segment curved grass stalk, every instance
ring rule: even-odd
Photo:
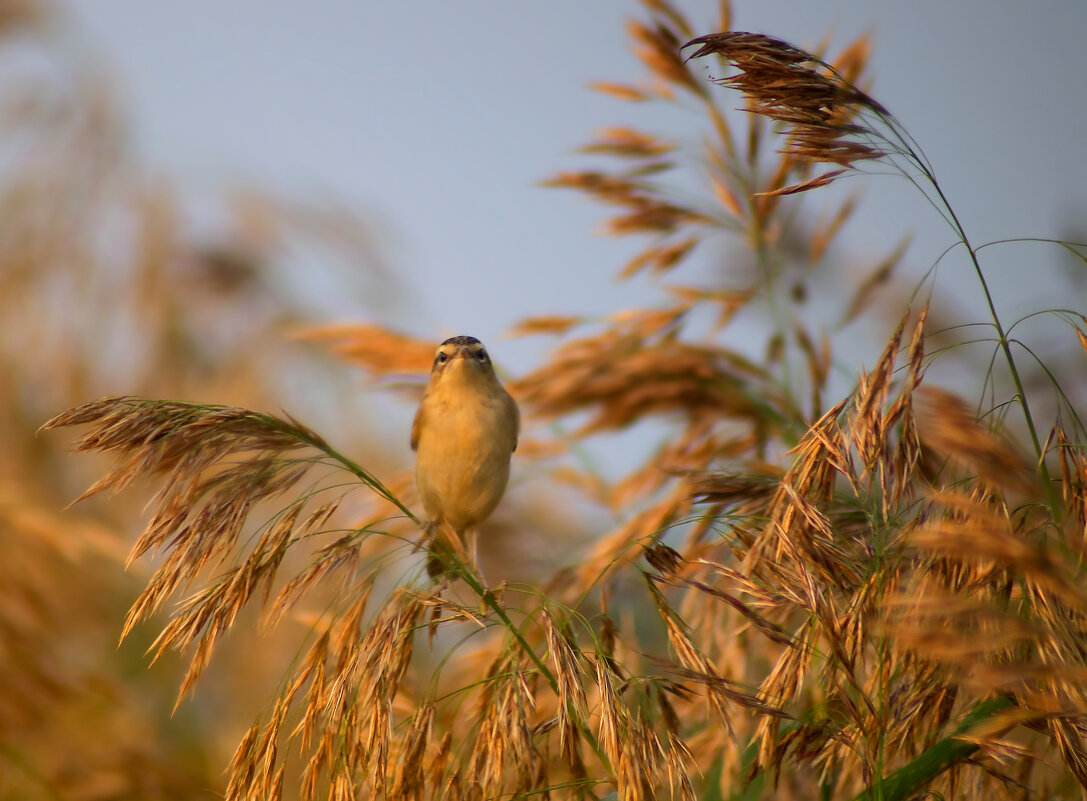
[[[231,530],[239,530],[254,501],[288,490],[302,477],[308,465],[328,460],[347,471],[419,526],[422,521],[376,476],[332,447],[324,438],[297,420],[241,409],[212,405],[114,396],[90,403],[53,418],[42,427],[46,429],[91,423],[95,426],[76,444],[77,450],[113,452],[119,456],[119,465],[81,497],[109,488],[121,489],[139,475],[167,477],[172,490],[160,498],[160,508],[177,502],[183,512],[162,516],[168,525],[152,523],[132,552],[136,556],[156,545],[163,546],[174,528],[181,527],[190,510],[215,501],[208,493],[226,491],[236,507],[228,516]],[[456,554],[444,549],[441,555],[449,567],[495,615],[557,695],[558,680],[492,592]],[[137,602],[130,614],[125,633],[157,607],[169,592],[160,591],[147,603]],[[579,730],[607,771],[614,774],[610,761],[585,721],[575,718]],[[168,636],[175,624],[170,624],[156,642],[159,654],[174,641],[186,646],[192,640]],[[287,453],[305,445],[321,453],[320,457],[299,459]],[[166,547],[175,550],[194,546],[175,537]],[[233,620],[232,614],[205,643],[210,644]],[[208,477],[204,471],[225,468],[223,473]],[[167,577],[165,588],[177,587],[177,582]],[[233,483],[222,483],[223,476],[237,477]],[[239,461],[226,463],[233,454]],[[190,557],[183,553],[182,566]],[[196,670],[185,687],[195,680]],[[249,601],[248,591],[240,603]],[[229,580],[221,576],[219,586]]]
[[[1014,702],[1006,696],[999,696],[976,704],[963,718],[952,734],[936,743],[908,764],[875,782],[872,786],[856,796],[852,801],[906,801],[917,796],[928,784],[952,766],[968,759],[979,750],[979,745],[964,738],[973,726],[1012,706]]]
[[[888,110],[821,58],[783,41],[760,34],[729,32],[697,37],[683,46],[702,45],[690,58],[717,53],[737,67],[739,73],[716,82],[741,90],[751,103],[751,112],[786,123],[789,143],[783,151],[805,161],[837,164],[845,169],[826,174],[825,179],[784,188],[772,194],[806,191],[829,183],[847,170],[856,170],[855,162],[883,160],[895,167],[929,199],[952,228],[959,242],[965,247],[982,290],[999,346],[1007,365],[1037,459],[1038,471],[1046,486],[1053,515],[1059,518],[1060,508],[1042,450],[1043,446],[1006,330],[975,248],[918,143]],[[915,165],[936,196],[932,198],[894,157],[902,157]],[[864,120],[873,118],[879,124],[866,124]]]

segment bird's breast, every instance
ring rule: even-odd
[[[476,525],[490,515],[503,493],[509,476],[509,466],[517,435],[517,413],[512,401],[500,387],[497,393],[465,391],[463,387],[458,392],[435,392],[428,398],[426,421],[419,435],[417,447],[416,481],[425,507],[431,519],[445,519],[458,530]]]

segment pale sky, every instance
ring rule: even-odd
[[[641,11],[633,0],[551,0],[547,2],[291,2],[287,0],[234,0],[224,3],[130,0],[65,0],[79,41],[116,77],[131,124],[134,148],[145,164],[199,194],[245,182],[302,197],[328,198],[373,215],[386,255],[421,300],[406,319],[400,307],[386,321],[417,335],[472,334],[491,341],[521,316],[556,313],[608,313],[653,295],[643,281],[620,286],[613,278],[635,246],[595,233],[604,211],[571,192],[539,188],[536,183],[557,171],[589,165],[573,151],[602,127],[632,122],[654,131],[653,114],[588,90],[590,80],[634,81],[644,73],[629,52],[622,20]],[[919,140],[975,241],[1014,236],[1054,236],[1087,213],[1085,133],[1087,118],[1087,4],[1078,0],[1042,0],[1028,4],[1006,0],[826,0],[736,0],[733,27],[768,33],[811,48],[830,33],[838,46],[867,30],[874,34],[873,93]],[[863,211],[841,240],[848,249],[877,258],[910,230],[916,233],[907,261],[920,274],[952,240],[943,222],[900,179],[866,178]],[[990,270],[1009,307],[1069,304],[1058,274],[1044,271],[1059,259],[1055,251],[1014,250],[992,257]],[[679,4],[709,33],[716,4],[691,1]],[[950,291],[973,293],[974,283],[956,284],[963,260],[940,273]],[[373,317],[375,310],[345,307],[328,298],[339,319]],[[533,346],[509,341],[499,347],[523,365]],[[660,127],[681,132],[683,117],[672,112]]]

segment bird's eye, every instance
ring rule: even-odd
[[[477,352],[477,357],[480,362],[484,363],[488,360],[488,356],[485,350],[481,350]]]
[[[437,355],[436,360],[439,364],[445,364],[448,360],[448,355],[444,352],[439,352]]]

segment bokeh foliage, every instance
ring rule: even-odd
[[[10,118],[10,144],[37,152],[11,161],[0,187],[4,386],[0,593],[0,788],[6,795],[91,798],[193,797],[418,798],[742,798],[1079,797],[1087,783],[1084,546],[1087,535],[1087,459],[1075,392],[1082,352],[1042,363],[1010,335],[980,258],[920,149],[867,85],[868,40],[814,55],[767,36],[733,33],[729,6],[697,27],[667,3],[648,0],[628,29],[645,77],[596,87],[625,101],[697,108],[699,150],[626,125],[602,131],[583,150],[601,166],[559,173],[550,184],[584,192],[611,210],[607,231],[646,242],[619,275],[658,287],[660,303],[589,321],[555,313],[524,319],[515,333],[558,337],[542,365],[509,381],[530,423],[517,457],[522,479],[484,533],[486,575],[508,579],[490,591],[451,553],[441,553],[453,578],[428,576],[408,470],[371,448],[358,460],[358,408],[335,400],[346,388],[322,357],[327,350],[417,400],[433,346],[431,332],[327,324],[292,291],[287,242],[311,238],[382,270],[353,220],[250,193],[226,208],[222,235],[210,242],[187,230],[182,201],[165,181],[133,177],[108,92],[71,71],[59,95],[12,85],[13,96],[46,98]],[[842,270],[839,237],[859,201],[849,197],[811,219],[825,185],[877,163],[942,208],[990,306],[991,359],[980,387],[930,387],[926,373],[976,335],[926,280],[899,276],[905,245],[893,242],[862,276]],[[661,448],[614,479],[584,458],[605,433],[666,427]],[[59,511],[88,481],[87,462],[59,455],[72,439],[32,431],[67,407],[49,428],[80,426],[77,448],[109,456],[85,503]],[[51,46],[42,7],[22,3],[3,22]],[[835,384],[858,333],[882,345],[870,370],[850,364],[851,387]],[[1059,335],[1087,343],[1082,316],[1048,312]],[[825,285],[835,286],[835,327],[811,297]],[[322,388],[322,401],[307,409],[298,385]],[[688,56],[718,59],[710,81]],[[330,280],[350,280],[329,257]]]

